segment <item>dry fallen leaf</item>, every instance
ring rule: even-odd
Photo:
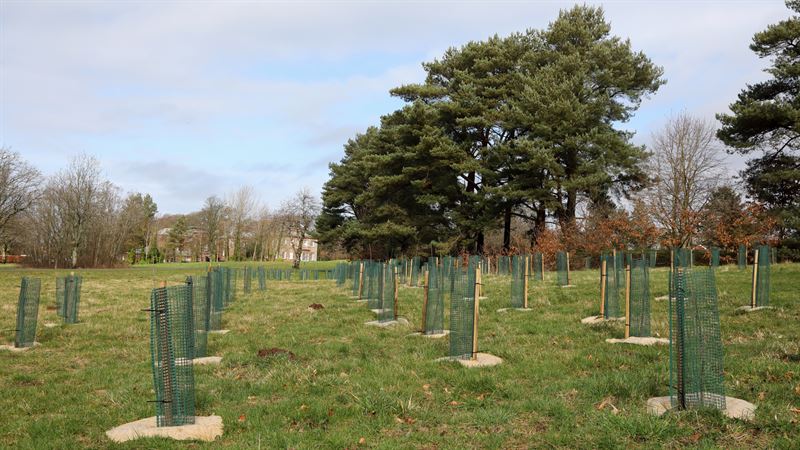
[[[364,437],[361,437],[358,441],[358,443],[362,445],[365,444],[366,441]]]
[[[702,437],[700,433],[695,432],[695,433],[690,436],[690,441],[693,443],[697,443],[700,439]]]
[[[797,414],[800,414],[800,409],[796,408],[790,408],[790,411]]]
[[[766,396],[766,392],[762,391],[758,393],[758,395],[759,400],[764,400]]]
[[[452,406],[457,406],[462,404],[461,402],[453,401],[449,402],[449,405]]]
[[[238,417],[238,422],[243,423],[241,422],[245,422],[246,418],[244,414],[243,414]]]
[[[606,397],[604,400],[595,406],[597,410],[603,410],[607,407],[611,407],[613,415],[614,414],[618,414],[618,410],[612,402],[615,399],[612,397]]]

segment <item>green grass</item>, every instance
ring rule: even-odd
[[[268,292],[241,293],[222,318],[230,334],[209,336],[209,354],[225,357],[220,367],[195,367],[197,414],[223,416],[225,435],[213,444],[177,442],[160,439],[134,441],[118,448],[544,448],[640,448],[697,446],[703,448],[796,448],[800,439],[799,415],[791,410],[800,407],[800,364],[784,357],[800,353],[797,293],[800,265],[773,266],[773,310],[737,315],[734,308],[749,303],[750,272],[724,266],[718,273],[727,394],[758,404],[756,420],[750,424],[728,419],[713,411],[689,412],[657,418],[646,415],[646,398],[668,394],[668,349],[605,344],[605,337],[623,337],[622,325],[584,326],[578,320],[598,312],[598,274],[594,271],[573,273],[573,289],[556,288],[554,272],[530,287],[531,313],[496,313],[496,309],[509,306],[510,277],[485,277],[485,300],[481,300],[480,349],[504,358],[502,366],[469,370],[455,363],[433,361],[449,352],[447,340],[431,340],[406,336],[419,325],[422,289],[400,288],[400,309],[414,327],[383,329],[363,326],[375,316],[331,281],[268,282]],[[154,415],[152,377],[149,364],[148,318],[149,290],[160,280],[179,283],[186,274],[203,270],[204,264],[79,271],[84,276],[79,325],[64,326],[48,306],[54,303],[55,277],[66,271],[0,268],[0,330],[13,329],[20,276],[40,276],[43,290],[37,339],[42,345],[25,353],[0,352],[0,448],[115,448],[103,432],[123,423]],[[665,300],[653,301],[653,333],[668,337]],[[666,272],[661,268],[652,273],[653,296],[666,295]],[[258,349],[275,347],[291,350],[297,357],[258,358]],[[310,313],[306,306],[321,302],[326,309]],[[3,332],[2,341],[12,342],[12,332]],[[60,324],[46,329],[44,322]]]

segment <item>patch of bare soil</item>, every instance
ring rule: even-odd
[[[308,306],[309,309],[318,310],[324,309],[324,305],[318,303],[314,303]]]
[[[288,350],[273,347],[268,349],[260,349],[257,353],[259,357],[264,358],[268,358],[282,355],[286,356],[290,360],[296,360],[296,355],[292,352]]]

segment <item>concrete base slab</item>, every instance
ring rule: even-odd
[[[501,308],[496,310],[496,312],[501,313],[512,311],[525,312],[530,312],[534,310],[531,308]]]
[[[664,300],[668,300],[669,298],[668,294],[663,296],[655,297],[654,300],[658,300],[659,301]]]
[[[35,347],[40,345],[38,342],[34,342],[33,346],[31,347],[16,347],[12,344],[8,345],[0,345],[0,350],[7,350],[13,352],[24,352],[30,350]]]
[[[384,309],[371,309],[370,311],[376,314],[380,314],[384,312],[386,310]]]
[[[230,332],[230,330],[226,329],[222,329],[224,330],[211,330],[207,332],[210,334],[218,334],[222,335],[226,334]]]
[[[425,338],[434,339],[439,339],[449,335],[451,331],[447,330],[444,330],[440,333],[426,334],[420,333],[422,332],[417,332],[409,334],[408,336],[420,336]]]
[[[401,317],[396,320],[392,320],[383,322],[377,320],[373,321],[365,322],[365,325],[370,326],[384,327],[388,327],[398,325],[408,325],[409,323],[407,319]]]
[[[729,418],[739,419],[745,421],[752,421],[755,417],[755,411],[757,407],[751,403],[741,399],[725,396],[726,408],[722,413]],[[647,404],[648,413],[653,415],[660,416],[669,411],[679,411],[672,408],[669,395],[662,397],[656,397],[648,399]]]
[[[618,343],[640,345],[646,346],[661,345],[667,345],[670,343],[669,339],[664,338],[631,336],[625,339],[606,339],[607,343],[617,344]]]
[[[607,322],[614,322],[623,321],[626,319],[623,317],[605,319],[603,316],[592,316],[581,319],[581,324],[591,324],[589,325],[599,324]]]
[[[106,432],[107,437],[116,443],[120,443],[140,438],[153,437],[165,437],[177,440],[197,440],[210,442],[223,435],[223,424],[221,416],[196,416],[195,424],[169,427],[156,427],[156,416],[153,416],[116,427]]]
[[[45,328],[52,328],[57,327],[60,325],[56,323],[51,323],[47,322],[43,324]]]
[[[574,285],[564,285],[559,287],[563,288],[573,288],[576,286]]]
[[[356,299],[355,302],[358,303],[365,303],[369,300],[363,299]]]
[[[464,359],[449,357],[438,358],[436,361],[457,361],[463,366],[469,368],[492,367],[500,364],[504,361],[496,356],[486,353],[477,353],[475,359]]]
[[[765,310],[774,309],[774,308],[770,306],[766,306],[754,307],[747,305],[749,306],[743,306],[736,308],[737,313],[738,312],[743,312],[747,313],[754,312],[762,310]]]
[[[221,364],[222,357],[218,356],[209,356],[205,357],[194,358],[192,361],[193,365],[217,365]]]

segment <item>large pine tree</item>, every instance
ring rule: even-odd
[[[730,105],[730,114],[718,114],[717,118],[722,124],[717,136],[736,152],[746,155],[755,152],[758,156],[750,160],[741,175],[750,196],[768,207],[779,221],[783,238],[791,238],[787,243],[800,253],[800,31],[800,16],[794,15],[787,19],[771,25],[765,30],[756,34],[750,47],[759,57],[771,59],[772,65],[765,71],[772,76],[765,81],[749,85],[741,91],[736,102]],[[795,13],[800,13],[800,0],[790,0],[785,3]]]

